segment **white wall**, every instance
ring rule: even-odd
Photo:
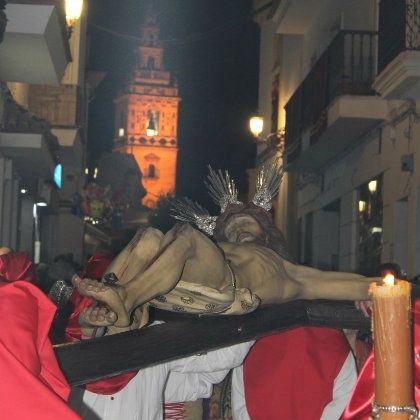
[[[392,252],[393,256],[392,260],[396,262],[405,270],[407,269],[408,261],[408,235],[409,229],[408,206],[408,199],[402,199],[398,200],[394,203],[393,237],[393,241]]]
[[[42,219],[42,237],[43,241],[42,248],[42,261],[50,261],[56,256],[62,254],[73,253],[75,261],[81,263],[83,256],[84,221],[79,217],[72,215],[69,209],[65,210],[61,209],[59,215],[50,215]]]
[[[271,108],[271,92],[273,80],[274,77],[278,71],[276,64],[276,55],[278,55],[276,38],[278,37],[275,32],[275,27],[272,21],[266,19],[265,14],[258,19],[260,27],[260,53],[258,98],[259,112],[264,118],[265,122],[263,135],[268,135],[270,132]]]
[[[17,233],[19,209],[18,203],[19,195],[19,183],[14,173],[12,160],[0,156],[0,219],[1,223],[0,228],[0,242],[1,246],[7,246],[15,249],[17,245]]]
[[[24,197],[21,201],[21,207],[19,225],[19,232],[18,251],[27,251],[30,257],[33,258],[34,234],[34,227],[33,208],[34,202],[32,198],[28,197]]]
[[[282,50],[281,59],[281,68],[280,91],[280,109],[283,110],[282,115],[283,113],[282,119],[285,124],[284,107],[303,79],[302,77],[303,43],[303,35],[282,35],[281,52]]]
[[[414,275],[420,272],[420,215],[420,200],[418,196],[420,189],[420,149],[416,141],[420,136],[420,123],[406,117],[392,129],[388,123],[374,131],[357,146],[338,157],[334,163],[324,168],[322,184],[321,178],[298,191],[298,217],[302,218],[310,212],[321,212],[323,207],[336,200],[341,198],[340,231],[340,270],[354,271],[357,267],[357,187],[380,174],[383,174],[383,229],[382,262],[397,262],[408,270],[409,275]],[[414,153],[414,169],[413,173],[401,170],[401,156]],[[397,111],[402,102],[393,101],[389,106]]]
[[[337,203],[337,210],[332,210],[320,209],[314,213],[314,229],[313,240],[315,245],[313,252],[313,262],[315,266],[327,270],[338,270],[339,252],[340,228],[340,214],[339,203]]]

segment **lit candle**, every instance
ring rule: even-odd
[[[383,420],[408,420],[411,414],[409,409],[414,407],[413,396],[412,351],[411,338],[410,295],[411,287],[410,283],[400,280],[394,283],[394,276],[388,274],[383,280],[383,285],[371,284],[369,292],[373,303],[373,319],[372,324],[374,343],[375,390],[374,415],[376,405],[376,418]]]

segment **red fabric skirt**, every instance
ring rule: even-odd
[[[262,338],[253,346],[244,363],[244,376],[246,407],[251,420],[281,419],[286,420],[319,420],[326,405],[332,400],[334,380],[340,371],[348,355],[350,350],[347,340],[341,331],[327,328],[318,328],[302,327]]]
[[[9,283],[0,282],[0,370],[1,374],[0,387],[0,418],[18,420],[71,420],[80,418],[67,406],[66,401],[70,392],[68,384],[58,366],[48,335],[52,320],[56,311],[56,307],[38,288],[27,281],[17,281]]]

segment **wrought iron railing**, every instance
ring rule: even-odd
[[[310,145],[315,144],[326,127],[326,110],[330,103],[338,96],[347,94],[360,95],[373,95],[374,92],[371,87],[376,71],[375,66],[376,32],[366,31],[352,31],[348,30],[339,32],[318,60],[286,105],[286,120],[285,153],[289,164],[301,153],[301,135],[304,130],[310,129]]]
[[[379,7],[379,27],[378,50],[378,72],[381,72],[386,66],[392,60],[401,52],[407,50],[420,50],[420,0],[381,0]]]

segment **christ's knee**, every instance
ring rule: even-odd
[[[163,233],[157,229],[153,228],[147,228],[142,234],[140,241],[137,244],[134,249],[134,253],[139,257],[143,257],[145,253],[148,254],[157,252],[161,245],[162,241],[164,237]]]
[[[179,255],[179,258],[187,258],[191,256],[195,247],[195,238],[194,234],[196,231],[189,224],[183,223],[185,224],[178,223],[169,231],[165,235],[161,243],[160,253],[170,253],[174,252]]]

